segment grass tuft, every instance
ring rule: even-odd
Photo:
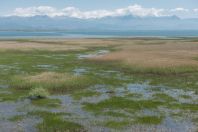
[[[90,103],[88,103],[84,104],[84,109],[90,111],[97,112],[101,112],[108,109],[109,110],[117,110],[115,109],[121,110],[121,109],[123,110],[132,112],[145,109],[152,109],[156,108],[161,105],[162,105],[162,103],[158,101],[148,100],[140,100],[136,101],[124,98],[125,97],[112,97],[112,98],[102,101],[96,104]]]
[[[47,98],[49,96],[49,92],[45,89],[41,87],[36,88],[32,89],[29,93],[29,97],[32,98],[37,98],[35,99],[40,98],[38,99],[43,98]]]
[[[43,117],[43,121],[37,125],[38,130],[41,132],[67,132],[65,131],[72,132],[79,132],[84,131],[84,128],[80,125],[76,123],[64,120],[61,116],[65,114],[63,113],[54,113],[46,112],[36,111],[38,112],[30,113],[32,115],[36,115],[41,117],[42,119]]]
[[[84,97],[91,97],[100,95],[100,93],[98,92],[88,90],[88,91],[77,92],[73,94],[72,93],[72,97],[76,100],[79,100],[83,98]]]
[[[34,105],[42,107],[52,107],[50,108],[60,107],[61,105],[61,101],[57,99],[41,99],[39,100],[33,100],[30,102]]]
[[[9,117],[9,121],[16,122],[23,120],[24,116],[25,115],[17,115],[15,116],[14,116],[10,118]]]
[[[129,125],[130,125],[130,121],[108,121],[104,123],[105,126],[109,128],[120,129]]]
[[[60,73],[52,72],[44,72],[39,74],[26,76],[18,76],[13,78],[11,84],[11,86],[17,89],[30,89],[36,87],[41,87],[48,90],[52,93],[64,93],[76,90],[77,89],[81,89],[86,88],[93,84],[94,84],[95,81],[93,79],[86,76],[77,76],[69,74]]]
[[[152,124],[156,125],[161,123],[163,119],[162,117],[152,116],[142,116],[144,117],[139,117],[136,119],[136,123],[143,124]]]

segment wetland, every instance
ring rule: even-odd
[[[115,38],[95,39],[91,39],[22,39],[0,40],[0,131],[5,132],[15,131],[20,132],[52,132],[56,131],[61,132],[69,131],[74,132],[115,132],[129,131],[140,132],[144,131],[175,132],[196,132],[198,129],[198,38]]]

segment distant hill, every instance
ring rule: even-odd
[[[198,30],[198,19],[181,19],[176,16],[156,17],[137,17],[130,15],[126,16],[114,17],[106,17],[98,19],[83,19],[67,17],[52,17],[45,16],[23,17],[11,16],[9,17],[0,17],[0,30],[124,30],[177,30]]]

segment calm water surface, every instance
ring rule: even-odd
[[[139,31],[0,31],[0,38],[36,38],[41,37],[39,38],[49,37],[53,37],[58,38],[56,37],[65,38],[92,38],[117,37],[198,37],[198,30],[171,30],[173,31],[167,30],[168,31],[162,30],[164,31],[158,30],[143,30]]]

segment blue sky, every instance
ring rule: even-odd
[[[175,12],[175,14],[185,18],[186,17],[198,17],[198,11],[194,9],[198,9],[198,0],[2,0],[0,3],[0,15],[6,15],[11,13],[17,8],[37,7],[40,6],[49,6],[58,9],[62,9],[66,7],[72,7],[70,6],[80,9],[81,11],[100,10],[104,9],[107,10],[113,10],[127,7],[131,5],[137,4],[143,7],[143,8],[147,8],[166,9],[170,9],[181,8],[194,11],[195,12],[179,12]]]

